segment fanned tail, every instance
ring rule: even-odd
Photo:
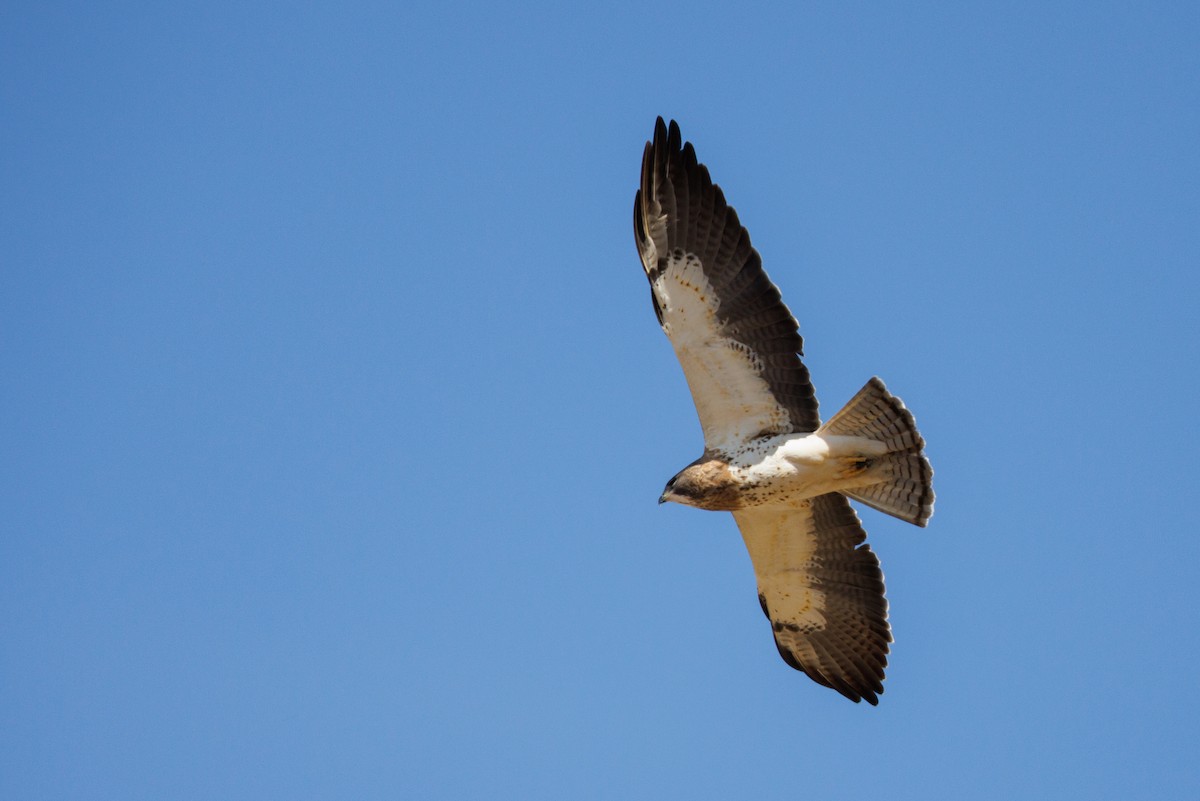
[[[864,437],[886,445],[887,452],[873,461],[868,474],[880,479],[878,483],[841,491],[845,495],[880,511],[919,526],[925,526],[933,512],[932,468],[923,452],[924,441],[917,429],[913,416],[900,399],[890,394],[882,380],[874,376],[845,406],[819,429],[818,433]]]

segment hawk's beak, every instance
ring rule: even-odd
[[[658,504],[663,504],[669,500],[668,496],[670,492],[669,490],[664,490],[664,491],[658,500]]]

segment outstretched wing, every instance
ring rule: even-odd
[[[682,144],[679,126],[672,120],[669,129],[659,117],[653,140],[645,146],[640,187],[635,199],[634,223],[637,245],[651,288],[656,316],[673,345],[691,390],[708,448],[729,451],[745,441],[763,435],[815,431],[819,425],[817,404],[807,370],[800,360],[802,342],[796,322],[765,272],[745,230],[704,166],[698,163],[691,143]]]
[[[788,664],[857,703],[863,698],[873,705],[878,703],[891,639],[883,577],[878,560],[864,540],[865,535],[858,518],[844,496],[832,492],[812,499],[796,509],[757,507],[733,513],[749,551],[757,578],[760,604],[771,623],[779,653]]]

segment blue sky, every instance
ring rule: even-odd
[[[1195,508],[1200,282],[1200,11],[1194,3],[683,4],[209,3],[8,3],[0,14],[0,689],[0,797],[17,799],[512,798],[1194,798],[1200,787],[1195,666],[1200,655]],[[632,241],[631,210],[642,147],[658,114],[676,118],[738,211],[806,336],[806,358],[827,416],[876,373],[915,410],[936,472],[937,512],[925,531],[861,510],[887,576],[895,643],[880,707],[852,704],[783,665],[758,606],[750,564],[730,516],[655,504],[663,483],[701,451],[700,431],[680,369],[656,323]]]

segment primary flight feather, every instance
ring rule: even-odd
[[[882,573],[848,497],[921,527],[933,513],[932,471],[911,413],[873,377],[846,406],[822,426],[809,373],[801,361],[802,343],[797,323],[767,275],[746,231],[675,122],[657,120],[653,140],[646,143],[634,212],[635,241],[650,285],[655,313],[684,370],[704,433],[704,454],[669,481],[659,500],[733,513],[750,555],[757,578],[759,603],[771,623],[778,652],[788,664],[852,700],[878,703],[891,639]]]

